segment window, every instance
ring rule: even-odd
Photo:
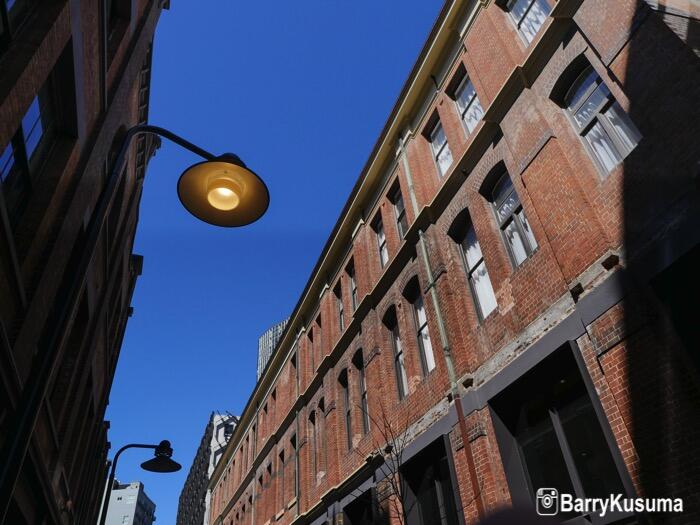
[[[323,343],[322,321],[320,313],[316,320],[315,340],[314,353],[318,352],[318,359],[315,361],[317,369],[324,357],[322,341]]]
[[[382,268],[388,263],[389,257],[387,243],[382,220],[380,215],[378,215],[373,224],[373,228],[376,234],[378,245],[380,264]]]
[[[339,330],[341,332],[345,329],[344,312],[344,308],[342,294],[342,286],[340,282],[335,286],[334,293],[336,300],[337,312],[338,316]]]
[[[114,57],[129,24],[131,11],[131,0],[105,0],[105,5],[104,7],[107,18],[107,33],[106,37],[108,58],[110,63]]]
[[[346,369],[343,369],[340,374],[338,380],[342,390],[343,405],[348,449],[352,449],[352,429],[351,406],[349,383],[348,374]]]
[[[595,70],[589,65],[576,79],[565,96],[565,102],[572,124],[603,171],[607,174],[633,150],[641,138],[641,135],[630,119],[618,103]]]
[[[413,316],[422,368],[423,374],[426,375],[435,368],[435,359],[430,337],[425,307],[423,297],[418,287],[418,283],[414,281],[415,282],[411,300],[413,309]]]
[[[521,35],[528,44],[533,41],[537,33],[543,24],[550,12],[550,7],[546,0],[510,0],[507,4],[507,9],[510,16]]]
[[[408,230],[408,221],[403,198],[400,187],[397,186],[391,197],[391,201],[393,204],[399,236],[403,238]]]
[[[318,473],[318,437],[317,433],[318,431],[316,423],[316,411],[312,410],[309,415],[310,435],[311,442],[312,448],[311,454],[312,466],[312,471],[314,474]]]
[[[612,494],[627,494],[626,490],[612,454],[609,439],[605,435],[571,349],[567,345],[551,355],[493,400],[494,424],[502,453],[515,461],[508,461],[507,475],[509,483],[528,494],[534,507],[537,489],[547,486],[581,498],[604,498]],[[572,513],[561,517],[565,519],[576,515]]]
[[[351,299],[352,311],[356,310],[358,302],[357,297],[358,293],[357,288],[356,278],[354,264],[352,260],[347,269],[347,273],[350,281]]]
[[[461,242],[463,258],[468,277],[469,285],[481,319],[486,318],[497,306],[497,302],[483,257],[478,239],[477,239],[474,228],[470,220],[466,233]]]
[[[356,352],[353,358],[353,363],[358,372],[358,386],[360,402],[360,406],[362,415],[363,430],[364,434],[368,433],[370,424],[368,404],[365,370],[363,354],[361,349]]]
[[[310,362],[312,372],[316,370],[315,361],[314,335],[314,330],[312,326],[308,332],[308,343]]]
[[[48,150],[54,132],[53,119],[53,110],[47,88],[45,86],[32,101],[10,143],[5,147],[0,155],[0,184],[4,193],[11,222],[16,223],[36,174],[40,169],[44,154]]]
[[[471,133],[476,127],[483,116],[484,112],[473,85],[466,73],[464,77],[455,91],[455,100],[460,116],[466,127],[468,133]]]
[[[385,323],[390,332],[392,345],[397,386],[398,392],[398,396],[400,400],[404,399],[408,393],[408,382],[404,359],[404,354],[395,309],[392,308],[388,319]]]
[[[298,497],[298,478],[297,474],[298,470],[298,455],[296,434],[293,434],[290,439],[290,444],[291,450],[293,454],[293,478],[294,498]]]
[[[0,52],[5,51],[9,45],[13,35],[15,34],[26,19],[31,10],[37,2],[34,0],[4,0],[0,2]]]
[[[510,177],[504,172],[494,187],[491,196],[497,219],[513,263],[518,266],[530,256],[538,246]]]
[[[285,496],[285,454],[283,449],[279,454],[278,459],[278,468],[280,499],[281,504],[284,508],[285,502],[284,500]]]
[[[318,448],[319,452],[318,457],[318,467],[320,472],[324,468],[326,457],[326,446],[325,444],[326,440],[325,417],[325,402],[323,397],[321,397],[318,402],[317,419],[316,423],[318,431]]]
[[[403,479],[404,493],[404,508],[406,508],[406,523],[445,525],[457,525],[459,521],[457,513],[457,497],[452,481],[448,456],[450,448],[447,437],[435,441],[402,465],[400,469],[400,475]]]
[[[453,159],[441,121],[437,121],[432,130],[429,137],[431,147],[434,157],[440,176],[444,175],[452,164]]]

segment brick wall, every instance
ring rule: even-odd
[[[631,281],[628,293],[590,313],[581,305],[607,293],[604,284],[622,272],[636,275],[641,260],[665,237],[698,215],[697,199],[692,198],[700,153],[695,137],[699,132],[700,69],[696,55],[642,2],[558,1],[532,43],[527,46],[503,8],[495,2],[482,2],[460,31],[453,31],[442,48],[430,51],[442,58],[432,64],[433,78],[414,88],[419,102],[387,128],[396,140],[383,146],[391,151],[379,177],[363,171],[362,204],[347,209],[322,260],[290,322],[290,335],[282,344],[277,361],[257,385],[242,421],[241,432],[232,438],[223,461],[239,460],[246,435],[266,401],[269,412],[258,428],[259,455],[225,486],[218,470],[211,481],[215,494],[226,494],[211,514],[216,523],[307,523],[335,515],[354,480],[373,478],[365,459],[383,446],[381,414],[398,434],[406,431],[417,440],[455,413],[436,311],[428,288],[434,284],[460,389],[468,396],[487,391],[491,380],[517,357],[535,352],[531,348],[554,328],[582,312],[591,317],[577,330],[576,342],[618,450],[636,493],[685,497],[687,513],[675,521],[690,523],[700,511],[694,491],[700,478],[694,467],[698,452],[692,408],[698,400],[697,372],[683,365],[686,348],[676,341],[673,324],[642,282]],[[601,172],[554,93],[558,81],[583,55],[644,137],[627,158],[608,173]],[[481,498],[488,513],[513,501],[486,400],[465,415]],[[499,172],[508,172],[538,246],[520,266],[513,262],[484,187]],[[499,307],[480,320],[468,283],[460,247],[450,232],[468,216],[478,238]],[[446,88],[464,67],[487,114],[469,135]],[[479,517],[461,435],[453,421],[449,431],[461,511],[469,524]],[[412,306],[406,296],[407,286],[416,281],[424,299],[436,369],[423,374]],[[297,433],[301,492],[278,496],[281,471],[279,452],[291,458],[290,435]],[[439,176],[426,134],[438,117],[443,125],[455,161],[444,176]],[[386,327],[387,315],[395,316],[401,336],[409,394],[399,401],[390,331]],[[363,433],[358,371],[351,360],[360,349],[363,354],[371,420],[369,433]],[[389,192],[399,183],[411,227],[403,240],[399,236]],[[254,495],[254,515],[241,513],[253,488],[240,482],[249,467],[265,480]],[[343,390],[337,378],[346,369],[351,399],[352,446],[348,449]],[[382,269],[373,221],[381,215],[391,261]],[[313,469],[312,409],[318,429],[323,426],[322,461]],[[662,417],[675,440],[660,452],[653,419]],[[353,313],[346,267],[353,260],[360,302]],[[342,287],[346,327],[340,332],[334,288]],[[301,383],[298,393],[287,356],[295,354]],[[420,255],[419,229],[427,246],[432,276]],[[399,139],[405,139],[406,165],[398,152]],[[682,252],[667,251],[667,264]],[[410,180],[418,208],[411,207]],[[453,3],[466,14],[466,2]],[[679,428],[692,419],[685,434]],[[271,391],[278,395],[272,410]]]

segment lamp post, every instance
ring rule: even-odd
[[[181,175],[177,185],[178,195],[183,205],[192,215],[209,224],[225,227],[245,226],[259,219],[269,207],[269,192],[263,181],[243,163],[239,157],[229,153],[216,156],[164,128],[144,124],[133,127],[126,132],[114,165],[96,203],[86,232],[84,248],[69,285],[65,303],[59,309],[56,321],[39,347],[8,427],[10,431],[0,451],[0,524],[4,523],[41,408],[63,354],[66,341],[66,327],[75,316],[100,237],[115,197],[130,144],[135,137],[146,133],[161,136],[198,155],[205,160],[186,169]]]
[[[173,451],[169,441],[165,440],[156,445],[142,444],[129,444],[124,446],[117,451],[113,460],[101,510],[100,515],[99,525],[104,525],[109,506],[109,502],[115,478],[117,462],[122,452],[130,448],[154,449],[154,458],[144,462],[140,466],[145,470],[160,473],[169,473],[178,471],[182,468],[180,464],[171,459]]]

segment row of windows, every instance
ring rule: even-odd
[[[509,15],[521,35],[528,44],[532,41],[549,14],[550,8],[545,0],[510,0],[506,6]],[[461,79],[450,93],[455,102],[457,111],[466,131],[467,135],[472,133],[484,115],[484,111],[472,82],[465,72],[460,71]],[[438,171],[441,177],[446,174],[453,162],[453,158],[444,129],[438,119],[432,126],[427,135]]]
[[[581,138],[586,149],[601,172],[607,175],[631,153],[641,139],[640,133],[592,66],[588,65],[580,74],[570,87],[564,98],[567,115],[575,131]],[[454,95],[457,109],[469,134],[474,130],[484,113],[471,81],[466,76],[461,82]],[[453,157],[442,125],[439,119],[433,122],[428,137],[439,175],[444,176],[453,163]]]
[[[590,64],[579,61],[576,73],[566,87],[560,101],[555,101],[564,107],[571,123],[598,167],[607,174],[634,149],[642,136]],[[514,267],[518,267],[537,250],[538,244],[519,197],[507,172],[503,171],[495,180],[487,181],[488,189],[482,188],[481,193],[490,203],[507,252]],[[497,309],[497,301],[476,232],[467,212],[454,239],[460,246],[469,287],[480,319],[484,319]],[[410,294],[412,315],[422,371],[425,376],[436,367],[423,298],[419,291]],[[472,83],[464,72],[452,94],[460,117],[469,133],[475,129],[484,112]],[[400,331],[395,312],[384,319],[391,339],[398,396],[402,400],[408,393],[408,376]],[[509,2],[512,17],[518,16],[519,29],[531,35],[541,26],[545,3],[539,0]],[[453,162],[447,138],[438,119],[428,135],[439,172],[443,175]],[[387,196],[392,204],[397,231],[402,238],[409,228],[401,187],[397,183]],[[371,224],[375,235],[378,259],[382,269],[389,261],[389,250],[382,216],[379,212]],[[341,387],[348,447],[352,449],[352,412],[350,402],[350,387],[346,370],[338,378]],[[321,347],[321,315],[308,331],[312,368],[315,372],[322,357],[317,350]],[[358,366],[363,431],[368,432],[370,419],[367,407],[367,396],[363,366]],[[342,285],[339,280],[334,289],[338,325],[341,333],[347,325]],[[346,269],[350,292],[350,304],[354,312],[358,304],[358,290],[354,263],[352,258]]]

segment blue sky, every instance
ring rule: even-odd
[[[125,443],[171,441],[183,471],[168,475],[150,474],[137,466],[150,456],[144,451],[130,450],[121,457],[117,477],[124,482],[142,480],[156,505],[159,525],[175,524],[178,497],[211,410],[241,412],[255,384],[257,337],[268,327],[291,313],[342,207],[369,154],[440,9],[443,0],[321,0],[258,2],[199,0],[195,2],[176,1],[161,15],[154,46],[150,123],[166,127],[214,153],[235,152],[266,181],[271,193],[270,210],[259,222],[241,229],[219,229],[197,221],[180,206],[176,193],[176,180],[186,167],[199,158],[165,141],[148,168],[135,250],[144,256],[144,268],[132,302],[135,312],[128,326],[107,411],[113,452]]]

